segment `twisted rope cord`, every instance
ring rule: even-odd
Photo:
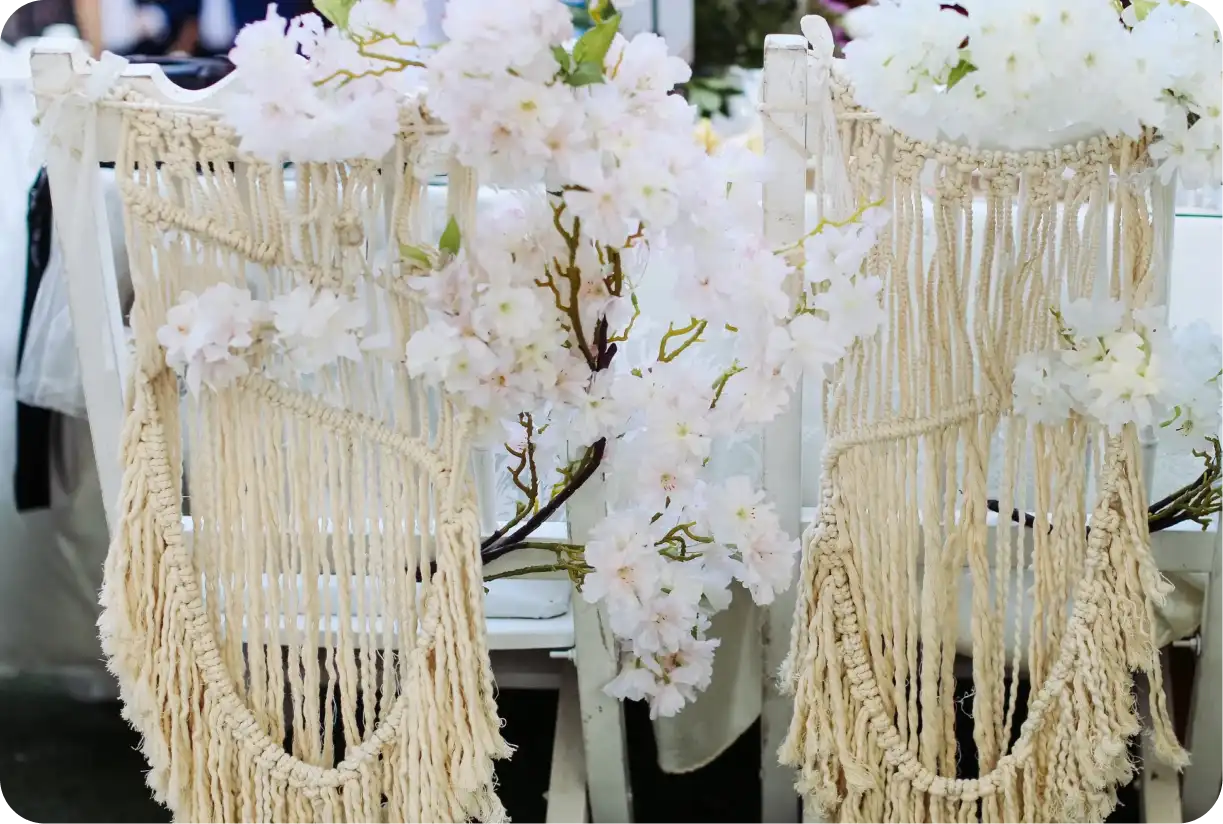
[[[938,775],[919,763],[913,753],[903,745],[896,725],[883,709],[879,687],[869,665],[853,599],[845,554],[853,548],[843,541],[836,512],[846,506],[830,481],[823,487],[820,526],[810,540],[814,557],[828,559],[831,568],[822,587],[835,603],[837,646],[847,658],[849,677],[869,713],[872,728],[887,752],[888,763],[916,788],[937,795],[973,800],[997,791],[997,777],[1018,768],[1033,756],[1032,740],[1046,721],[1046,714],[1055,705],[1080,654],[1079,643],[1090,644],[1091,632],[1088,622],[1101,592],[1097,582],[1103,551],[1122,520],[1106,502],[1098,512],[1088,544],[1086,563],[1087,576],[1078,583],[1069,629],[1051,673],[1030,703],[1028,717],[1022,726],[1020,738],[990,772],[975,779],[956,779]],[[1118,436],[1110,440],[1106,472],[1101,485],[1101,500],[1107,502],[1116,491],[1122,471],[1123,440]]]
[[[1097,448],[1098,484],[1091,536],[1084,542],[1086,463],[1081,459],[1091,435],[1078,418],[1061,427],[1032,427],[1012,413],[1010,382],[1018,355],[1055,344],[1059,330],[1047,309],[1100,288],[1136,307],[1152,293],[1152,234],[1144,199],[1145,141],[1097,138],[1042,152],[992,152],[912,139],[873,117],[845,117],[859,111],[847,86],[834,84],[832,95],[844,158],[859,202],[882,200],[894,217],[866,259],[866,271],[883,277],[886,323],[874,337],[857,342],[834,371],[823,398],[827,431],[821,516],[807,537],[790,655],[782,671],[783,683],[796,693],[796,710],[780,758],[801,768],[799,788],[843,821],[1093,820],[1106,815],[1130,769],[1123,742],[1139,728],[1128,699],[1130,669],[1159,673],[1151,638],[1152,605],[1165,591],[1140,526],[1129,523],[1143,500],[1132,431]],[[973,710],[980,778],[958,780],[954,660],[961,568],[972,583]],[[1040,512],[1030,559],[1016,527],[1000,523],[993,560],[986,551],[986,474],[993,435],[1002,434],[1002,506]],[[1010,748],[1024,648],[1024,609],[1015,607],[1010,689],[1005,686],[1006,622],[1012,604],[1021,600],[1025,566],[1035,578],[1035,607],[1025,655],[1032,683],[1027,718]],[[1184,759],[1162,708],[1154,708],[1158,747],[1171,764]],[[922,176],[933,167],[934,209],[925,213]],[[983,224],[974,210],[974,179],[986,193]],[[816,194],[826,164],[817,157]],[[1031,471],[1031,489],[1016,482]],[[1123,185],[1110,186],[1111,167]]]
[[[123,690],[126,716],[143,732],[154,794],[184,820],[442,820],[502,820],[506,814],[493,793],[492,759],[510,753],[499,734],[485,632],[477,515],[468,465],[473,415],[397,376],[382,361],[334,366],[297,390],[256,372],[179,410],[177,383],[153,334],[181,289],[201,290],[221,280],[279,292],[304,280],[346,291],[361,289],[371,270],[358,249],[387,192],[400,192],[408,136],[397,141],[396,173],[372,163],[303,165],[297,197],[286,202],[283,169],[234,158],[232,136],[207,116],[125,106],[118,168],[128,219],[125,223],[135,285],[136,374],[124,443],[123,517],[107,562],[101,637]],[[180,482],[185,464],[179,430],[191,444],[192,550],[183,543]],[[271,350],[251,357],[258,367],[296,383]],[[394,323],[420,310],[397,297],[389,308]],[[379,528],[347,534],[343,524],[398,524],[402,534]],[[325,536],[320,508],[341,528]],[[314,585],[319,573],[333,581],[333,593]]]

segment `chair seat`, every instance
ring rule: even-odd
[[[1155,618],[1156,647],[1160,647],[1193,634],[1201,624],[1204,596],[1203,590],[1183,576],[1172,576],[1171,580],[1174,586],[1164,603],[1157,608]],[[1034,573],[1029,570],[1023,573],[1022,591],[1017,599],[1013,593],[1008,610],[1004,632],[1007,666],[1011,665],[1016,626],[1016,600],[1022,610],[1023,644],[1019,662],[1021,671],[1027,670],[1027,649],[1034,606],[1033,594],[1035,583]],[[973,653],[971,572],[965,568],[961,573],[958,615],[957,652],[962,656],[971,657]]]
[[[486,583],[485,609],[489,648],[495,651],[522,650],[561,650],[573,648],[575,642],[574,622],[571,603],[572,586],[568,580],[529,579],[525,580],[501,579]],[[319,646],[330,646],[339,628],[340,616],[334,612],[318,622]],[[319,591],[326,591],[325,604],[338,604],[338,581],[335,575],[319,576]],[[183,517],[183,532],[188,541],[193,533],[193,523],[191,517]],[[306,631],[306,618],[298,615],[297,626],[300,631]],[[372,594],[376,583],[371,579],[366,579],[366,592]],[[352,603],[350,620],[356,621],[357,603]],[[381,629],[381,618],[374,618],[375,629]]]

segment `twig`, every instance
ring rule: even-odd
[[[481,559],[486,564],[521,547],[534,531],[551,518],[594,474],[602,464],[607,446],[606,439],[600,439],[587,449],[581,467],[574,474],[565,488],[555,495],[528,520],[509,534],[504,534],[482,541]],[[595,343],[598,355],[594,371],[603,371],[609,367],[617,351],[617,345],[609,341],[607,322],[605,318],[599,321],[595,331]]]
[[[1211,522],[1211,516],[1217,515],[1223,507],[1223,488],[1219,485],[1223,476],[1223,450],[1218,439],[1208,438],[1213,448],[1211,452],[1194,451],[1194,455],[1203,459],[1207,469],[1194,481],[1148,507],[1148,532],[1153,534],[1170,528],[1186,521],[1193,521],[1206,530]],[[1035,528],[1035,516],[1031,513],[1022,513],[1022,522],[1025,528]],[[1000,512],[1000,502],[991,498],[987,503],[989,510],[996,513]],[[1017,509],[1012,511],[1011,523],[1021,522],[1021,513]],[[1085,527],[1086,534],[1090,534],[1090,527]]]
[[[558,563],[558,564],[530,566],[491,574],[484,577],[484,582],[532,574],[563,571],[568,572],[572,579],[575,575],[583,576],[593,568],[583,564],[579,566],[567,563]]]
[[[701,335],[707,327],[707,321],[693,317],[688,325],[677,330],[672,323],[660,341],[658,353],[658,361],[668,363],[672,361],[693,344],[702,340]],[[673,338],[682,337],[686,335],[690,336],[673,351],[667,352],[667,345]]]
[[[747,370],[738,364],[736,359],[729,369],[716,379],[712,387],[716,391],[710,405],[710,409],[714,409],[719,401],[730,378],[737,374]]]
[[[506,449],[508,453],[520,459],[519,466],[509,469],[515,485],[527,495],[527,502],[520,502],[513,518],[487,538],[484,543],[489,544],[494,543],[521,521],[528,511],[534,509],[538,502],[538,474],[535,462],[535,445],[533,440],[534,430],[533,419],[530,413],[521,413],[520,423],[526,431],[526,445],[521,453],[515,451],[506,443]],[[530,471],[530,487],[524,487],[521,481],[522,471]]]
[[[776,250],[776,254],[785,254],[803,247],[805,241],[820,234],[828,227],[843,228],[859,221],[866,211],[872,208],[881,207],[884,203],[883,199],[860,205],[857,211],[844,220],[837,221],[824,218],[819,221],[815,227],[798,240],[793,243]]]

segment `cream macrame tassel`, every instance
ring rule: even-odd
[[[1066,300],[1103,293],[1140,308],[1152,299],[1154,238],[1145,143],[1101,138],[1050,151],[1013,154],[916,143],[855,107],[849,88],[831,81],[843,158],[816,157],[816,169],[845,164],[857,203],[883,201],[894,219],[868,258],[867,271],[884,279],[885,328],[850,351],[826,387],[827,433],[819,516],[807,537],[790,655],[781,677],[795,697],[795,712],[780,760],[799,769],[799,789],[834,821],[1100,821],[1116,804],[1116,788],[1132,775],[1126,744],[1140,729],[1131,691],[1135,671],[1151,679],[1156,750],[1171,764],[1185,764],[1164,705],[1151,610],[1167,589],[1150,555],[1136,433],[1132,427],[1113,437],[1077,416],[1061,426],[1030,425],[1011,410],[1012,376],[1019,355],[1055,345],[1059,329],[1052,313]],[[971,602],[972,678],[970,713],[978,764],[969,771],[957,746],[956,641],[961,590]],[[989,497],[998,497],[1000,513],[1035,512],[1031,530],[989,513]],[[1031,681],[1025,720],[1016,730],[1019,673],[1025,668]],[[933,222],[924,213],[922,179],[933,166]],[[1034,615],[1021,615],[1025,572],[1033,577]],[[986,493],[993,467],[1001,488]]]
[[[100,624],[104,646],[122,686],[126,715],[143,736],[153,793],[182,821],[425,822],[505,819],[494,791],[493,760],[510,754],[499,731],[486,641],[477,516],[469,467],[471,415],[415,385],[396,361],[419,315],[394,264],[371,273],[373,243],[418,243],[426,185],[413,176],[432,130],[410,117],[393,156],[382,163],[298,165],[295,184],[288,186],[284,169],[235,155],[233,135],[206,114],[169,111],[131,99],[124,102],[121,153],[115,171],[122,191],[135,290],[132,405],[121,448],[125,472],[120,517],[107,562]],[[350,293],[361,291],[381,313],[386,350],[303,377],[270,351],[253,373],[231,388],[182,400],[155,333],[183,290],[201,291],[218,281],[247,286],[267,297],[306,283]],[[452,209],[469,225],[477,189],[469,174],[452,168]],[[192,529],[184,532],[184,484]]]

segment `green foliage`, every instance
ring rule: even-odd
[[[314,6],[323,17],[340,29],[346,29],[350,11],[355,4],[356,0],[315,0]]]
[[[690,103],[697,107],[701,117],[710,117],[716,114],[729,115],[729,99],[743,92],[733,79],[725,74],[708,76],[694,77],[687,87],[687,97]]]
[[[565,78],[565,82],[574,87],[600,83],[604,81],[603,67],[598,64],[586,62],[578,64]]]
[[[952,88],[958,84],[964,77],[973,72],[977,71],[977,67],[966,60],[962,59],[951,71],[948,77],[947,86],[948,89]]]
[[[573,25],[579,30],[588,29],[594,25],[594,21],[587,9],[583,8],[574,8],[572,11]]]
[[[451,217],[439,241],[439,249],[452,255],[457,255],[461,246],[461,237],[460,230],[454,217]]]
[[[423,249],[419,247],[405,244],[400,244],[400,249],[401,257],[406,260],[410,260],[426,268],[432,268],[433,262],[428,253]]]
[[[564,83],[576,87],[605,82],[604,62],[621,21],[620,15],[615,14],[599,23],[582,35],[575,44],[571,55],[559,46],[553,47],[553,54],[557,62],[560,77]]]
[[[694,5],[694,24],[695,46],[694,74],[701,77],[719,75],[728,67],[735,66],[758,68],[762,66],[764,38],[771,33],[798,33],[799,0],[698,0]]]
[[[798,33],[799,0],[698,0],[694,4],[694,38],[693,79],[686,88],[687,97],[703,117],[728,113],[728,100],[743,92],[726,73],[732,67],[761,68],[765,36],[774,33]]]
[[[616,14],[593,27],[579,38],[573,49],[573,59],[579,63],[590,63],[601,67],[618,30],[621,18]]]

